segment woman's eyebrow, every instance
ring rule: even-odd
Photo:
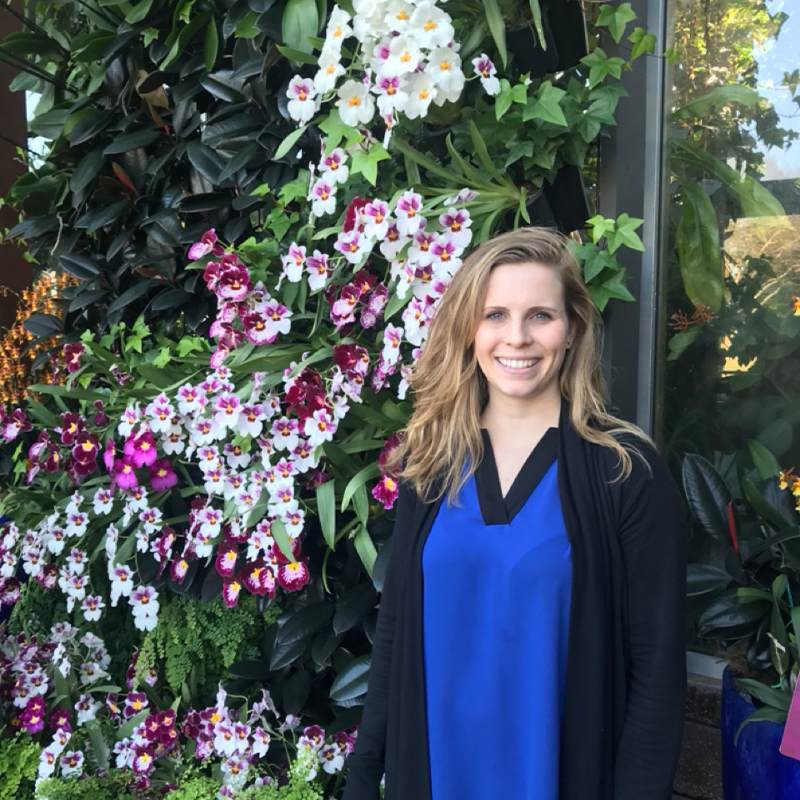
[[[544,305],[535,305],[526,309],[526,313],[533,311],[545,310],[554,313],[558,313],[558,309]],[[493,310],[508,311],[507,307],[497,304],[487,304],[484,308],[487,310],[491,309]]]

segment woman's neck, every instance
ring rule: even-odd
[[[481,426],[498,435],[515,435],[525,438],[526,434],[539,435],[551,427],[558,427],[561,408],[561,398],[560,394],[538,398],[525,398],[523,402],[515,402],[524,398],[491,397],[481,419]]]

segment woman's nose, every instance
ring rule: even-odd
[[[524,320],[511,320],[507,326],[506,335],[507,344],[519,347],[528,345],[532,339],[530,328]]]

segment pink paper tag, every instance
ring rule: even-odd
[[[780,752],[784,755],[795,759],[800,760],[800,682],[797,683],[793,697],[780,747]]]

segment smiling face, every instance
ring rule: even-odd
[[[492,269],[489,277],[485,299],[474,339],[475,355],[488,385],[490,403],[537,405],[542,402],[560,402],[559,375],[572,334],[564,301],[563,285],[555,269],[531,262],[515,264],[501,264]]]

